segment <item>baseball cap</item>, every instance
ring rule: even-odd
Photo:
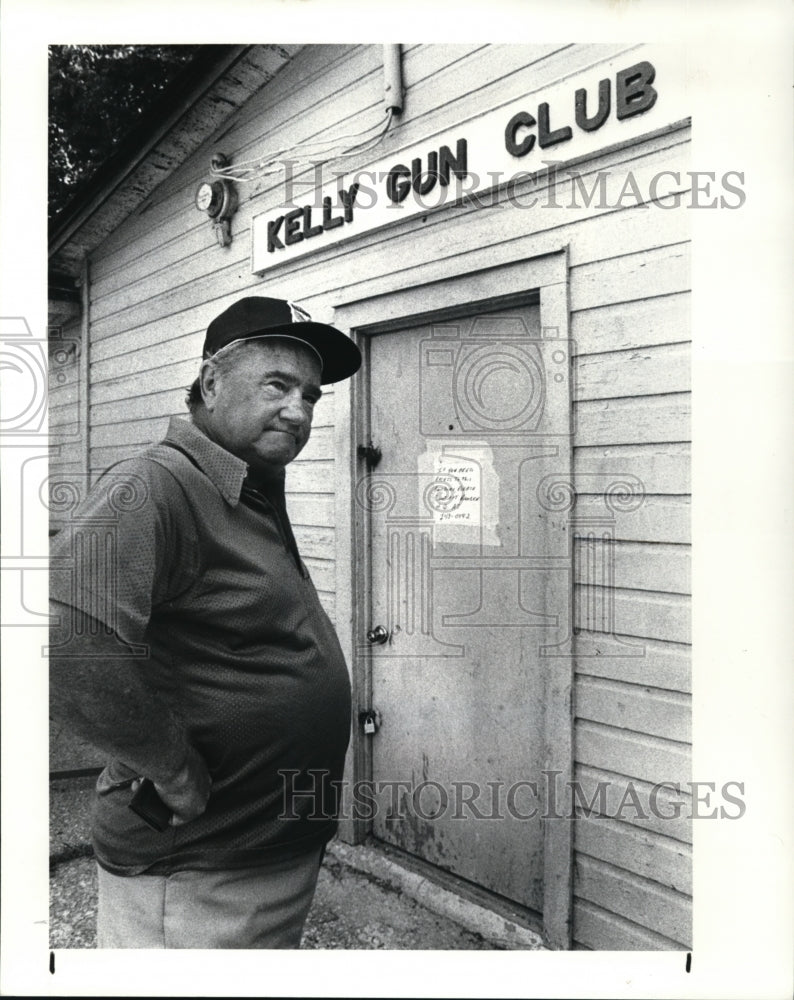
[[[241,341],[277,337],[299,340],[315,351],[322,364],[321,384],[330,384],[352,376],[361,366],[361,354],[356,344],[336,327],[313,321],[307,311],[287,300],[258,296],[250,296],[239,300],[220,313],[208,326],[204,343],[203,359],[210,358],[224,348]]]

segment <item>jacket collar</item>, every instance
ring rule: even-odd
[[[186,419],[172,416],[164,441],[172,443],[186,453],[213,483],[226,501],[234,508],[239,503],[242,487],[248,471],[248,464],[211,440],[197,427]]]

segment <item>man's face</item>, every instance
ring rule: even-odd
[[[253,342],[241,348],[226,370],[219,372],[214,365],[206,365],[202,373],[202,385],[206,411],[205,430],[210,438],[254,468],[283,467],[294,459],[309,439],[314,406],[320,397],[321,366],[318,358],[310,349],[294,341],[270,338]]]

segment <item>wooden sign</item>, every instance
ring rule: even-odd
[[[687,117],[683,60],[678,49],[667,46],[640,46],[543,89],[512,100],[366,167],[360,166],[337,175],[304,198],[254,216],[252,223],[252,270],[257,273],[350,238],[468,198],[530,180],[611,145],[620,144]]]

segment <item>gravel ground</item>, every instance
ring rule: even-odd
[[[50,948],[94,948],[96,944],[96,903],[97,885],[96,866],[93,858],[82,858],[60,865],[51,872],[50,887]]]
[[[489,949],[490,945],[450,921],[429,912],[414,901],[376,884],[365,875],[339,863],[336,859],[328,856],[321,872],[314,903],[304,932],[303,947],[307,949]],[[57,866],[51,880],[51,915],[50,948],[94,948],[96,940],[96,867],[92,858],[80,858]]]
[[[376,879],[343,863],[329,851],[324,861],[313,906],[305,929],[303,947],[307,949],[456,949],[479,950],[493,947],[478,935],[468,932],[452,921],[432,913],[415,901]],[[93,778],[51,782],[51,851],[50,944],[52,948],[94,948],[96,939],[96,869],[89,844],[88,817],[94,782]]]

